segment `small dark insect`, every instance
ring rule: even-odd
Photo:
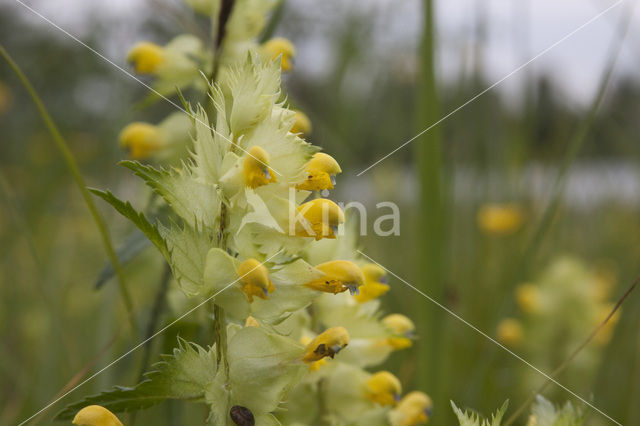
[[[241,406],[235,405],[230,410],[230,416],[234,423],[238,426],[255,426],[255,421],[254,417],[252,413],[248,408]]]

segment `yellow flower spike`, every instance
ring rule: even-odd
[[[275,291],[273,284],[269,278],[269,274],[267,268],[256,259],[250,258],[241,263],[238,268],[238,274],[242,283],[242,290],[246,295],[251,304],[253,301],[253,296],[255,296],[267,300],[269,293]]]
[[[394,349],[399,350],[407,348],[412,346],[411,338],[415,329],[414,323],[406,316],[399,314],[390,314],[382,319],[382,322],[385,327],[397,336],[388,338],[386,339],[386,343]]]
[[[258,146],[253,146],[247,151],[243,164],[243,173],[245,185],[250,188],[256,188],[267,184],[271,182],[277,182],[276,178],[272,170],[268,167],[269,161],[269,155],[265,150]]]
[[[525,313],[530,314],[538,312],[540,308],[539,294],[539,290],[535,285],[531,284],[522,284],[517,287],[515,291],[516,301],[519,308]]]
[[[348,290],[353,294],[357,294],[364,281],[364,276],[360,268],[352,262],[343,260],[333,260],[314,267],[325,274],[324,276],[307,283],[306,286],[315,290],[336,294]]]
[[[245,321],[245,327],[260,327],[259,323],[257,321],[254,317],[250,316],[248,316]]]
[[[128,151],[130,157],[137,160],[147,158],[152,154],[165,148],[167,144],[157,126],[148,123],[138,122],[133,122],[126,126],[121,132],[119,136],[119,145],[124,149]]]
[[[290,131],[295,134],[300,134],[307,135],[311,134],[312,130],[312,125],[310,120],[307,115],[297,109],[295,112],[295,121]]]
[[[362,269],[365,279],[365,284],[360,289],[360,294],[353,296],[357,302],[362,303],[372,300],[383,295],[390,290],[385,270],[376,264],[366,264]]]
[[[301,214],[308,222],[308,228],[299,223],[296,224],[296,236],[314,237],[317,241],[323,238],[335,239],[339,224],[346,222],[343,211],[337,204],[330,200],[322,198],[318,198],[304,203],[297,208]]]
[[[335,185],[335,176],[341,172],[341,168],[335,159],[329,155],[324,153],[315,153],[307,166],[307,179],[301,184],[297,185],[297,189],[306,190],[315,190],[317,191],[333,189]]]
[[[387,371],[381,371],[374,374],[367,380],[366,387],[367,388],[366,395],[369,399],[383,406],[390,405],[395,405],[400,399],[402,391],[401,383],[395,375]]]
[[[160,66],[164,62],[165,56],[163,47],[151,42],[139,42],[131,48],[127,55],[127,61],[133,65],[136,72],[142,74],[155,74]]]
[[[479,228],[486,233],[492,235],[506,235],[511,234],[518,230],[522,225],[524,221],[524,214],[522,210],[519,206],[512,204],[486,204],[478,211],[477,219]]]
[[[269,40],[262,45],[264,50],[273,60],[281,56],[281,66],[283,71],[290,71],[293,66],[292,59],[296,54],[296,49],[292,42],[285,38],[277,37]]]
[[[413,391],[403,397],[391,414],[391,424],[394,426],[415,426],[415,425],[427,423],[431,416],[433,405],[431,398],[423,392]]]
[[[511,318],[505,318],[498,323],[497,330],[497,340],[505,345],[512,347],[517,346],[523,341],[524,335],[524,331],[522,325],[518,320]]]
[[[119,419],[109,410],[99,405],[90,405],[80,410],[73,419],[72,423],[79,426],[123,426]]]
[[[306,346],[303,354],[302,361],[306,363],[313,363],[327,357],[333,358],[338,352],[348,345],[349,341],[349,335],[347,331],[344,327],[337,326],[328,329],[323,332],[310,341]]]

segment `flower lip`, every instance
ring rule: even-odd
[[[306,345],[302,360],[304,363],[311,363],[322,359],[326,357],[330,357],[332,358],[345,347],[349,344],[349,334],[344,327],[337,326],[329,328],[317,336]]]

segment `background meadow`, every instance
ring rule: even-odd
[[[639,17],[633,16],[633,1],[529,1],[377,1],[361,2],[286,0],[274,34],[289,37],[297,45],[296,71],[283,79],[291,103],[308,114],[315,128],[310,140],[334,155],[344,170],[333,198],[342,202],[359,201],[368,206],[368,235],[362,237],[362,251],[546,372],[551,372],[585,339],[640,272],[640,144]],[[0,66],[0,318],[0,424],[17,424],[69,386],[134,346],[113,279],[96,290],[96,281],[107,260],[98,232],[61,157],[22,87],[4,62]],[[131,120],[157,121],[172,109],[167,103],[141,104],[147,90],[12,0],[0,3],[0,41],[26,72],[67,139],[89,186],[110,189],[124,199],[140,199],[146,192],[117,162],[126,157],[116,144],[119,130]],[[417,321],[418,342],[410,350],[395,354],[387,363],[411,389],[420,387],[435,399],[434,425],[453,424],[448,401],[489,414],[509,398],[509,417],[544,380],[542,376],[393,277],[392,290],[384,299],[386,312],[401,312]],[[640,424],[640,374],[639,293],[630,295],[608,337],[592,340],[557,380],[623,424]],[[118,1],[98,4],[66,0],[29,3],[38,11],[124,67],[127,49],[140,38],[164,43],[186,26],[201,25],[196,17],[180,18],[187,12],[177,0]],[[164,270],[160,257],[149,249],[125,267],[141,325],[146,323],[153,302],[146,295],[155,292]],[[611,10],[378,165],[358,176],[361,171],[612,5]],[[71,395],[67,402],[116,383],[133,383],[144,353],[141,349]],[[481,211],[491,204],[516,206],[520,223],[503,231],[481,226]],[[384,200],[399,204],[401,211],[400,236],[375,236],[372,222],[385,211],[375,206]],[[138,421],[160,419],[174,425],[185,415],[197,422],[206,411],[184,413],[182,404],[171,404],[140,413]],[[211,336],[195,335],[189,317],[152,342],[156,348],[172,348],[176,333],[207,344]],[[102,202],[97,202],[117,246],[129,235],[132,227]],[[541,311],[527,310],[517,296],[523,282],[539,287]],[[510,341],[498,332],[503,318],[515,318],[524,329],[521,338]],[[555,403],[581,403],[553,384],[543,394]],[[605,418],[589,410],[588,425],[608,424]],[[63,402],[37,420],[45,425]]]

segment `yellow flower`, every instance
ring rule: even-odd
[[[390,418],[392,426],[412,426],[420,424],[427,423],[431,415],[433,406],[432,401],[429,396],[422,392],[414,391],[408,394],[399,402],[397,406],[390,414]]]
[[[615,327],[619,320],[621,311],[618,309],[604,326],[599,331],[594,337],[594,340],[597,345],[602,346],[608,344],[612,337]],[[596,326],[602,323],[606,319],[613,309],[615,305],[612,303],[607,303],[599,307],[596,317]]]
[[[480,210],[477,217],[478,225],[482,231],[488,234],[495,235],[508,235],[518,230],[524,222],[524,214],[521,208],[513,204],[485,204]]]
[[[269,278],[269,274],[267,268],[256,259],[250,258],[241,263],[238,268],[238,273],[243,284],[242,289],[251,304],[253,301],[253,295],[263,299],[267,299],[269,294],[275,290],[273,284]]]
[[[523,328],[521,324],[518,320],[511,318],[505,318],[498,323],[497,330],[497,337],[498,341],[507,346],[513,347],[519,345],[522,341],[524,337],[524,332]]]
[[[539,293],[538,289],[535,285],[531,284],[522,284],[517,287],[515,292],[516,296],[516,302],[519,308],[524,312],[529,314],[534,313],[539,311],[540,304],[539,299]]]
[[[122,148],[128,151],[130,157],[137,160],[147,158],[152,154],[166,147],[167,144],[162,134],[156,126],[147,123],[139,122],[135,122],[126,126],[121,132],[119,136],[119,143]]]
[[[360,293],[354,296],[355,300],[362,303],[372,300],[388,292],[390,288],[385,270],[376,264],[366,264],[362,269],[365,279],[364,285],[360,287]]]
[[[295,121],[290,131],[295,134],[302,133],[303,135],[307,135],[311,134],[312,130],[312,125],[310,120],[307,115],[297,109],[295,112]]]
[[[322,198],[318,198],[298,206],[298,210],[301,214],[308,222],[308,226],[304,226],[299,223],[296,224],[296,235],[308,237],[313,237],[317,240],[324,238],[334,239],[339,225],[345,221],[345,217],[343,212],[337,204],[330,200]]]
[[[322,359],[328,356],[332,358],[341,350],[349,344],[349,334],[345,328],[339,326],[327,329],[308,343],[305,349],[302,359],[305,363],[311,363]]]
[[[288,71],[292,69],[292,59],[296,54],[295,46],[287,38],[277,37],[269,40],[263,44],[264,51],[269,55],[271,59],[275,59],[281,56],[281,66],[283,71]]]
[[[414,323],[406,316],[399,314],[391,314],[382,319],[383,325],[389,330],[397,336],[386,339],[386,343],[394,349],[397,350],[408,348],[412,345],[411,338],[415,329]]]
[[[163,47],[150,42],[139,42],[131,48],[127,56],[127,61],[132,63],[136,72],[142,74],[155,74],[160,66],[164,62],[165,56]]]
[[[372,375],[367,381],[366,386],[367,390],[366,394],[369,399],[381,405],[395,405],[400,398],[402,390],[400,381],[391,373],[387,371],[381,371]]]
[[[317,371],[322,367],[328,364],[328,362],[326,358],[324,358],[310,363],[308,370],[310,372]],[[300,339],[300,343],[306,347],[312,340],[312,338],[308,336],[302,336]]]
[[[271,182],[277,182],[276,178],[272,171],[268,166],[269,160],[269,156],[265,150],[258,146],[253,146],[248,150],[243,163],[243,173],[245,185],[251,188],[254,188],[265,185]]]
[[[256,319],[252,316],[248,316],[245,321],[245,327],[260,327],[260,326]]]
[[[90,405],[80,410],[73,419],[72,423],[79,426],[123,426],[119,419],[111,412],[102,406],[94,405]]]
[[[315,290],[336,294],[348,290],[353,294],[358,292],[359,287],[364,283],[364,276],[360,268],[352,262],[343,260],[334,260],[317,265],[315,268],[326,274],[324,276],[305,284]]]
[[[306,169],[307,173],[307,179],[301,184],[297,185],[297,189],[306,190],[314,190],[319,191],[327,189],[333,189],[335,185],[335,176],[341,172],[341,168],[335,159],[329,155],[324,153],[316,153],[309,162]]]

